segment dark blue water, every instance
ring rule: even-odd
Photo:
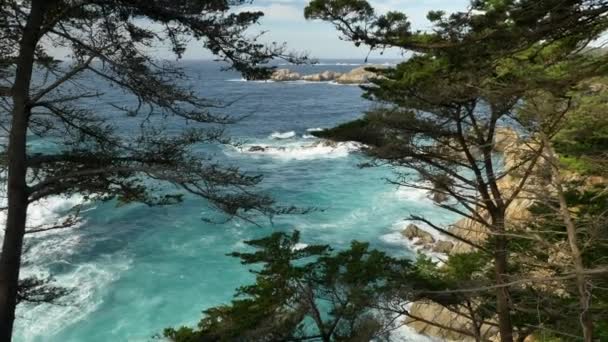
[[[403,219],[411,213],[442,218],[447,223],[454,218],[436,210],[423,192],[395,188],[383,180],[391,175],[390,170],[381,168],[361,169],[357,165],[365,160],[352,142],[331,146],[309,135],[311,129],[331,127],[358,117],[371,105],[360,97],[361,91],[358,87],[321,83],[289,82],[284,83],[244,82],[234,72],[220,72],[217,64],[210,62],[184,62],[192,86],[203,96],[234,103],[221,111],[246,118],[228,129],[229,134],[245,144],[240,148],[225,146],[203,147],[218,160],[265,175],[260,190],[271,193],[281,204],[324,209],[306,215],[277,217],[272,223],[263,220],[261,228],[236,220],[223,224],[210,224],[202,219],[215,216],[201,200],[189,197],[180,205],[162,208],[151,208],[141,205],[117,206],[113,203],[89,203],[81,226],[72,230],[47,234],[30,240],[24,274],[51,275],[59,284],[75,289],[67,298],[69,305],[21,305],[18,315],[17,341],[145,341],[166,327],[186,324],[193,325],[200,319],[202,310],[229,301],[238,286],[251,281],[252,277],[244,267],[225,253],[246,248],[243,241],[278,231],[301,230],[304,244],[330,244],[336,247],[345,247],[353,240],[370,241],[374,247],[405,257],[413,255],[398,231],[406,225]],[[67,198],[52,198],[36,205],[31,211],[32,222],[44,222],[59,217],[63,211],[81,200],[78,196]],[[290,67],[307,74],[326,70],[347,71],[357,66],[341,64],[359,61],[326,61],[322,65]],[[116,89],[105,89],[107,98],[131,105],[132,99]],[[124,118],[116,123],[127,129],[135,123]],[[253,145],[265,147],[263,152],[248,152]],[[33,147],[44,148],[46,142],[32,141]],[[102,101],[87,104],[104,109]]]

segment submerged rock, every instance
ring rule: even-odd
[[[249,152],[263,152],[267,149],[261,146],[253,146],[248,149]]]
[[[327,140],[323,139],[313,143],[311,146],[312,147],[327,147],[336,148],[339,146],[338,142],[333,141],[331,140]]]

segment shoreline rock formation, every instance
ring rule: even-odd
[[[378,77],[376,73],[366,70],[369,68],[383,68],[386,66],[378,65],[370,65],[356,68],[346,73],[342,73],[328,70],[317,74],[301,75],[300,73],[287,69],[278,69],[274,71],[270,78],[271,80],[276,82],[295,81],[324,82],[335,82],[339,84],[365,84]]]
[[[461,334],[448,329],[451,328],[463,331],[472,331],[473,324],[470,319],[455,313],[440,305],[430,301],[413,302],[409,312],[414,316],[435,324],[430,324],[419,320],[407,319],[406,324],[421,334],[451,341],[476,341],[473,337]],[[520,139],[517,133],[511,129],[503,128],[497,132],[495,142],[495,151],[504,155],[505,168],[509,168],[517,164],[521,153],[526,151],[527,147]],[[474,242],[483,242],[488,236],[486,228],[479,223],[467,218],[463,218],[454,223],[451,228],[451,233]],[[528,209],[534,202],[527,193],[525,186],[522,192],[509,207],[506,214],[507,219],[515,225],[530,216]],[[439,241],[433,248],[440,250],[446,249],[448,255],[470,252],[472,247],[460,241],[454,241],[449,249],[447,245],[437,246],[444,241]],[[518,185],[518,175],[508,175],[501,180],[499,184],[500,189],[506,193]],[[499,341],[497,326],[483,325],[481,329],[482,338],[491,341]],[[527,185],[528,191],[540,185],[532,178]]]
[[[414,224],[410,223],[401,233],[404,237],[413,242],[414,246],[420,246],[423,251],[431,251],[435,253],[447,254],[450,253],[454,246],[454,242],[447,240],[437,240],[428,232]]]

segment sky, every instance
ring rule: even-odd
[[[290,50],[300,52],[306,52],[312,57],[322,59],[334,58],[343,59],[364,59],[369,52],[365,47],[357,48],[351,43],[339,39],[339,35],[331,24],[316,20],[308,21],[304,19],[303,10],[309,0],[255,0],[250,4],[241,6],[241,10],[263,11],[265,15],[258,26],[253,29],[268,31],[263,40],[270,42],[275,41],[280,43],[285,42]],[[414,29],[429,30],[430,25],[426,18],[427,12],[431,10],[443,10],[448,13],[466,10],[470,0],[369,0],[378,13],[383,13],[389,10],[398,10],[407,14]],[[209,59],[213,56],[203,49],[200,43],[192,42],[184,57],[186,59]],[[383,57],[388,58],[400,58],[401,52],[396,50],[386,51],[383,56],[377,53],[370,54],[371,58]],[[155,53],[160,57],[169,57],[169,52],[160,49]]]

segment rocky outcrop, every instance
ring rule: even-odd
[[[271,80],[276,81],[294,81],[299,80],[301,79],[301,75],[288,69],[279,69],[275,71],[274,71],[272,75],[271,76]]]
[[[419,246],[422,250],[427,251],[431,251],[437,253],[448,254],[454,248],[454,243],[450,241],[442,240],[436,240],[433,235],[414,224],[409,224],[401,233],[404,237],[413,242],[414,245]]]
[[[530,153],[535,146],[529,143],[527,144],[523,143],[516,132],[512,128],[498,128],[495,134],[494,146],[494,150],[503,155],[504,169],[513,171],[511,173],[502,178],[497,182],[503,196],[507,196],[520,187],[520,180],[517,169],[526,169],[528,164],[519,164],[525,154]],[[527,209],[534,203],[532,191],[540,185],[544,181],[536,177],[531,177],[526,181],[526,186],[521,191],[518,197],[514,199],[507,209],[506,214],[507,219],[512,228],[518,228],[520,222],[527,220],[530,214]],[[487,228],[476,221],[467,218],[463,218],[452,225],[451,232],[467,240],[477,243],[485,241],[488,236]],[[454,247],[452,253],[463,253],[471,251],[473,247],[463,242],[457,242]],[[478,213],[483,217],[488,217],[481,209]],[[536,168],[543,167],[542,163],[538,163]]]
[[[386,66],[373,66],[364,66],[356,68],[348,72],[343,73],[332,71],[325,71],[321,73],[305,75],[302,75],[288,69],[278,69],[274,71],[270,78],[272,80],[277,82],[286,81],[299,81],[322,82],[333,81],[340,84],[365,84],[378,77],[376,73],[366,70],[369,68],[383,68]]]
[[[267,149],[265,147],[256,145],[251,147],[247,150],[250,152],[263,152]]]
[[[449,254],[452,250],[454,246],[454,243],[449,241],[437,241],[437,243],[433,246],[432,251],[438,253]]]
[[[410,311],[412,315],[444,327],[438,327],[420,320],[409,320],[408,325],[414,328],[419,333],[431,336],[454,341],[474,341],[475,339],[467,334],[461,334],[446,328],[453,328],[464,331],[471,331],[472,324],[470,320],[449,310],[441,305],[426,301],[413,303]],[[520,168],[526,169],[526,165],[519,165],[523,154],[531,152],[531,145],[523,143],[515,131],[507,128],[500,128],[496,133],[494,144],[494,150],[503,155],[505,170]],[[543,180],[532,177],[519,195],[507,209],[506,216],[509,225],[508,229],[514,230],[523,228],[519,223],[529,218],[530,214],[528,209],[535,202],[531,199],[531,192],[541,184]],[[486,227],[472,219],[464,218],[453,224],[450,230],[455,235],[476,243],[482,243],[489,235]],[[515,171],[513,173],[502,178],[498,183],[500,189],[503,194],[509,194],[520,186],[520,179]],[[472,246],[457,240],[450,248],[445,244],[436,244],[436,249],[449,250],[449,254],[465,253],[473,250]],[[498,341],[498,331],[494,325],[481,327],[483,338],[493,341]],[[486,216],[485,212],[479,211],[480,216]],[[535,166],[539,169],[543,164]]]
[[[495,134],[494,141],[494,151],[504,153],[512,150],[517,148],[521,143],[518,134],[513,129],[502,127],[497,129]]]
[[[301,77],[301,80],[307,81],[318,82],[329,81],[333,81],[337,78],[341,77],[343,74],[338,72],[330,71],[324,71],[324,72],[316,74],[306,75]]]
[[[260,145],[252,145],[241,149],[241,151],[248,153],[259,154],[282,152],[292,150],[293,152],[294,147],[284,146]],[[301,145],[295,148],[305,151],[313,151],[318,148],[327,148],[329,151],[337,149],[343,146],[341,143],[329,140],[320,139],[312,142]],[[355,149],[358,147],[354,146],[351,148]]]
[[[335,81],[340,84],[361,84],[368,83],[372,80],[378,77],[376,73],[366,70],[370,67],[359,67],[354,69],[347,73],[341,75],[341,76],[337,77]]]
[[[406,228],[402,233],[404,236],[410,240],[415,240],[419,244],[431,244],[435,242],[434,237],[429,233],[420,228],[414,224],[409,224]]]
[[[413,304],[410,310],[413,316],[418,317],[431,322],[436,322],[439,326],[426,323],[423,321],[410,318],[405,322],[419,333],[425,335],[430,336],[444,340],[453,341],[474,342],[475,338],[467,334],[459,333],[453,330],[473,331],[472,322],[468,319],[462,316],[456,314],[444,307],[432,302],[421,301]],[[481,335],[484,340],[499,341],[495,339],[497,333],[496,327],[484,325],[481,329]]]

